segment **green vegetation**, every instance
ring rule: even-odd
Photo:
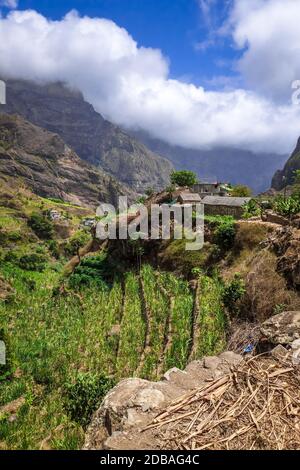
[[[167,370],[173,367],[176,367],[184,369],[187,363],[191,338],[191,333],[192,315],[194,299],[187,282],[183,279],[179,279],[168,273],[163,273],[161,276],[161,282],[170,295],[173,299],[173,308],[171,314],[171,333],[172,331],[170,346],[166,352],[164,359],[165,369]]]
[[[0,206],[0,223],[3,236],[0,252],[0,274],[6,284],[11,286],[13,295],[0,302],[0,337],[6,342],[8,363],[0,369],[0,407],[19,399],[21,404],[12,421],[9,414],[0,414],[0,447],[12,449],[78,449],[83,445],[84,430],[103,397],[116,381],[125,377],[136,376],[156,380],[171,367],[185,368],[191,351],[195,293],[191,289],[187,280],[168,272],[156,272],[149,264],[142,264],[144,246],[134,241],[130,249],[137,260],[137,269],[120,270],[118,263],[109,253],[104,252],[83,257],[68,279],[64,274],[63,265],[90,240],[90,234],[80,229],[80,223],[87,213],[71,206],[58,207],[65,212],[73,235],[67,239],[61,238],[45,215],[51,208],[51,201],[35,197],[22,190],[14,199],[21,205],[18,210]],[[193,271],[201,280],[201,297],[200,334],[196,349],[196,359],[207,353],[218,353],[223,344],[225,321],[223,315],[221,292],[217,280],[202,276],[214,246],[209,244],[200,252],[185,251],[186,240],[174,240],[167,248],[166,263],[175,263],[179,272],[189,277]],[[216,218],[209,221],[217,227],[225,222],[232,223],[230,218]]]
[[[78,254],[80,248],[81,248],[87,244],[87,243],[91,238],[91,236],[86,231],[82,230],[78,231],[76,234],[69,239],[64,246],[64,251],[67,256],[74,256]]]
[[[276,197],[274,203],[273,209],[280,215],[289,217],[296,214],[300,211],[300,200],[297,196],[293,196],[285,198],[286,197],[279,195],[281,196]]]
[[[103,398],[115,384],[114,380],[102,374],[93,374],[88,372],[86,373],[79,373],[74,381],[65,385],[66,401],[66,409],[73,420],[81,424],[85,429],[90,421],[93,413],[99,406]]]
[[[230,192],[231,192],[231,196],[238,197],[251,197],[252,195],[252,191],[248,186],[244,185],[237,185],[233,187]]]
[[[19,265],[21,269],[29,271],[36,271],[41,272],[45,270],[47,261],[48,261],[47,257],[45,255],[37,253],[31,253],[33,254],[29,254],[21,256],[18,262]]]
[[[171,173],[170,180],[172,185],[177,185],[182,187],[186,186],[190,187],[197,183],[198,179],[196,174],[194,172],[187,170],[183,170],[179,171],[174,171]]]
[[[238,302],[242,299],[246,292],[245,284],[239,274],[235,274],[234,278],[228,283],[224,286],[222,294],[222,298],[224,305],[228,310],[232,314],[238,314],[239,311]]]
[[[197,357],[201,357],[205,355],[214,355],[219,353],[224,349],[226,338],[225,339],[226,319],[222,299],[223,287],[221,281],[216,277],[214,278],[203,276],[200,281],[200,314],[197,322],[197,326],[201,332],[199,340],[199,344],[196,345]]]
[[[107,255],[104,253],[99,254],[101,255],[86,258],[82,260],[80,264],[76,267],[69,279],[69,286],[74,289],[78,289],[83,287],[100,286],[105,287],[107,281],[112,279],[112,275],[111,268],[107,261]]]
[[[44,240],[48,240],[53,238],[53,225],[49,219],[44,215],[38,214],[39,213],[35,213],[30,216],[30,217],[28,221],[29,226],[39,238]]]
[[[180,240],[174,240],[170,241],[164,250],[162,251],[160,261],[162,266],[167,270],[180,272],[183,276],[189,277],[194,269],[199,267],[204,269],[207,268],[209,260],[211,255],[214,250],[214,246],[210,244],[205,244],[201,250],[189,251],[186,250],[186,246],[187,240],[184,239]]]
[[[67,448],[72,449],[81,448],[84,429],[103,395],[113,383],[109,378],[118,379],[135,375],[154,380],[172,366],[185,367],[190,349],[193,305],[193,295],[186,281],[167,273],[162,273],[158,276],[150,266],[144,264],[140,274],[129,272],[123,281],[117,278],[109,284],[104,283],[107,274],[103,268],[106,264],[104,255],[85,259],[76,275],[83,275],[85,269],[94,279],[99,277],[99,282],[92,282],[84,287],[81,283],[79,293],[61,288],[60,274],[47,266],[45,272],[25,271],[10,263],[2,265],[2,273],[16,291],[14,298],[9,304],[0,303],[0,321],[7,332],[13,361],[9,370],[10,381],[2,375],[0,386],[0,406],[22,396],[26,401],[18,412],[17,420],[12,424],[5,417],[0,422],[0,440],[10,448],[27,449],[37,449],[44,445],[43,441],[48,435],[47,447],[55,449]],[[224,344],[225,321],[221,304],[221,291],[217,281],[205,277],[201,289],[200,341],[197,350],[197,357],[219,352]],[[146,345],[147,317],[149,322],[148,341],[149,349],[143,354]]]
[[[227,217],[226,218],[222,218],[218,224],[216,229],[214,233],[214,241],[216,245],[218,245],[221,250],[229,250],[233,245],[235,240],[236,232],[235,224],[234,219]]]
[[[260,216],[261,214],[261,209],[258,203],[255,199],[252,199],[242,207],[244,208],[243,218],[246,219],[257,216]]]
[[[142,267],[141,278],[142,276],[144,295],[146,304],[146,308],[148,308],[150,317],[150,340],[151,348],[145,359],[142,375],[144,377],[149,377],[153,379],[157,379],[157,370],[160,359],[163,352],[163,348],[165,325],[169,312],[169,307],[168,300],[157,288],[155,275],[152,268],[146,265]]]
[[[141,296],[139,282],[138,278],[132,273],[128,273],[125,278],[125,291],[123,317],[122,316],[120,339],[116,368],[118,377],[133,376],[139,365],[140,358],[143,351],[146,327],[142,312]]]

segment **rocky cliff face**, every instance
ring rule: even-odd
[[[278,170],[274,175],[272,181],[272,188],[273,188],[279,191],[285,187],[293,184],[294,180],[294,174],[295,170],[300,170],[300,138],[299,138],[295,149],[282,170]]]
[[[74,151],[57,135],[40,128],[15,115],[0,114],[0,179],[9,180],[10,178],[19,179],[27,185],[32,191],[40,196],[58,198],[80,205],[95,207],[100,201],[116,203],[117,195],[122,194],[132,196],[131,190],[117,182],[110,176],[82,161]]]
[[[142,144],[128,135],[119,128],[106,120],[87,103],[79,92],[74,91],[59,83],[47,85],[39,85],[31,82],[12,80],[7,82],[7,105],[1,107],[0,112],[20,114],[26,119],[35,124],[57,134],[84,160],[102,169],[139,192],[144,192],[145,188],[152,187],[159,189],[167,185],[172,167],[171,163],[150,151]]]

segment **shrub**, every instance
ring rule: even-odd
[[[21,256],[18,262],[19,267],[24,270],[31,271],[35,271],[40,272],[44,271],[45,267],[46,267],[47,259],[44,254],[33,253],[32,254],[28,254]]]
[[[235,185],[231,191],[231,195],[237,197],[251,197],[252,193],[252,191],[248,186],[244,185]]]
[[[48,240],[53,238],[53,226],[51,222],[48,218],[43,215],[37,214],[32,214],[28,221],[29,226],[34,232],[38,237],[44,240]]]
[[[235,240],[236,232],[234,221],[230,220],[225,220],[220,223],[217,228],[214,234],[214,241],[221,249],[225,250],[229,250],[233,245]]]
[[[5,262],[9,262],[14,264],[18,262],[19,258],[17,252],[13,250],[11,250],[5,254],[4,259]]]
[[[251,199],[250,201],[243,206],[244,211],[243,214],[243,218],[246,219],[252,217],[258,216],[261,214],[261,210],[256,200],[255,199]]]
[[[100,286],[106,288],[107,286],[105,281],[112,278],[114,274],[114,270],[112,266],[107,262],[107,256],[104,254],[102,254],[97,256],[84,258],[81,262],[80,265],[75,268],[74,273],[70,276],[69,281],[69,286],[74,289],[77,289],[83,286],[88,287],[95,285]]]
[[[291,216],[300,212],[300,198],[294,196],[288,197],[286,198],[282,196],[278,196],[275,200],[273,207],[274,211],[280,215],[287,216]]]
[[[83,373],[79,373],[75,381],[75,382],[65,384],[66,403],[65,406],[72,419],[85,427],[89,424],[91,417],[95,410],[99,407],[101,402],[104,397],[115,384],[114,380],[102,374]]]
[[[238,302],[242,299],[246,292],[245,284],[243,280],[241,279],[240,275],[236,274],[231,282],[224,286],[222,295],[222,299],[225,307],[232,313],[237,314],[239,310],[238,306]]]
[[[173,171],[171,174],[170,178],[171,184],[181,186],[191,186],[197,183],[197,176],[194,172],[187,170],[183,170],[181,171]]]

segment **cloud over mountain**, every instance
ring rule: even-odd
[[[79,88],[96,109],[113,121],[124,126],[145,129],[157,137],[172,143],[188,147],[207,148],[218,146],[232,146],[261,151],[288,152],[299,134],[300,107],[291,105],[291,81],[300,78],[300,40],[295,33],[300,21],[300,3],[296,0],[254,0],[250,2],[243,0],[236,0],[228,20],[227,29],[233,37],[236,46],[242,49],[242,56],[237,66],[249,88],[245,89],[210,91],[192,84],[169,78],[169,63],[160,50],[139,46],[125,29],[106,19],[81,17],[74,11],[59,21],[52,21],[31,10],[10,12],[8,16],[0,19],[0,73],[6,76],[47,81],[60,80],[69,82],[71,86]],[[288,2],[291,12],[285,13],[286,9]]]

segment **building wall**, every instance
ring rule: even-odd
[[[192,190],[193,188],[193,191],[200,194],[205,193],[206,193],[206,195],[210,194],[212,195],[219,194],[220,190],[220,186],[215,187],[217,186],[216,185],[207,183],[207,184],[202,183],[198,183],[198,184],[193,185]]]
[[[237,219],[242,218],[242,217],[244,210],[242,207],[229,206],[215,205],[209,205],[205,204],[204,209],[205,216],[206,215],[224,215],[231,216]]]

